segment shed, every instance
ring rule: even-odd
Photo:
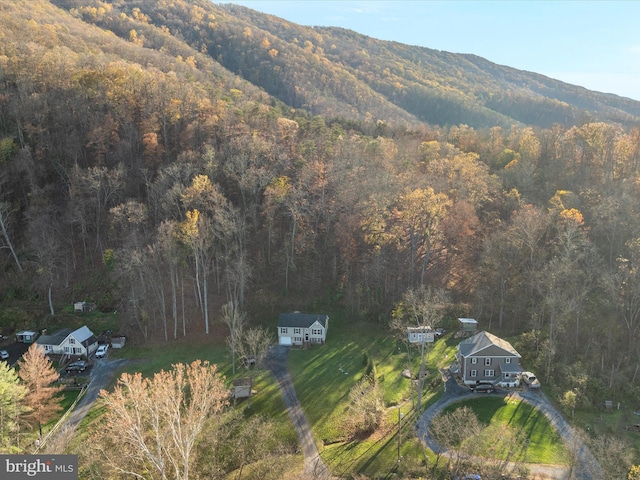
[[[20,343],[30,344],[34,342],[38,336],[38,332],[25,330],[18,332],[16,335],[16,341]]]
[[[238,378],[233,381],[234,390],[233,391],[233,399],[245,398],[249,398],[251,396],[252,378]]]
[[[117,336],[119,337],[112,337],[111,340],[111,347],[117,349],[123,348],[126,342],[126,337],[122,336]]]
[[[458,318],[458,320],[460,324],[460,331],[461,331],[466,334],[469,333],[475,333],[477,332],[478,324],[477,320],[469,318]]]
[[[82,301],[84,302],[78,302],[74,303],[74,312],[89,312],[93,311],[96,307],[96,305],[92,303],[86,302]]]

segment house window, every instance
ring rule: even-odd
[[[477,358],[472,358],[471,361],[472,364],[476,364],[477,362]]]
[[[282,335],[283,334],[286,334],[287,332],[287,328],[285,327],[281,327],[280,331]]]
[[[301,332],[300,333],[300,328],[294,328],[294,334],[300,334]]]
[[[300,337],[295,337],[294,340],[294,342],[301,343],[302,343],[302,338]]]
[[[75,342],[76,341],[72,338],[70,338],[69,341],[70,344],[74,344]]]
[[[471,370],[470,375],[473,379],[473,377],[477,377],[477,370]]]
[[[484,371],[484,376],[488,378],[496,376],[495,375],[495,370],[491,369],[488,369]]]
[[[506,364],[510,364],[511,362],[511,358],[506,358],[505,361]]]
[[[489,358],[485,358],[485,363],[484,361],[485,366],[487,366],[491,365],[491,360],[493,359]]]
[[[312,332],[313,335],[322,335],[322,330],[320,329],[313,329]]]

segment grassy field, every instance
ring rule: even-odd
[[[565,445],[557,432],[542,413],[525,402],[507,397],[486,396],[463,401],[450,406],[444,411],[449,411],[466,406],[472,409],[480,421],[485,427],[479,438],[474,438],[475,453],[480,456],[499,459],[508,459],[512,461],[528,463],[556,464],[560,465],[565,464],[568,454]]]
[[[330,317],[327,344],[303,350],[294,348],[290,353],[289,366],[297,394],[314,434],[323,458],[335,475],[421,475],[433,459],[432,453],[425,450],[415,437],[414,426],[418,413],[414,410],[415,396],[411,394],[411,382],[401,375],[407,364],[406,346],[391,336],[383,326],[349,321],[342,313],[328,312]],[[506,403],[487,396],[469,404],[487,427],[479,442],[487,455],[496,455],[494,437],[508,428],[522,431],[527,440],[527,448],[520,451],[518,461],[542,463],[561,463],[565,451],[558,437],[544,417],[527,405]],[[229,352],[224,342],[225,332],[213,331],[210,337],[172,342],[170,346],[136,347],[128,345],[121,351],[111,350],[110,355],[131,359],[125,370],[149,376],[178,362],[187,363],[197,359],[207,360],[216,364],[230,388],[233,379],[248,374],[240,368],[232,375]],[[344,419],[348,412],[348,397],[350,388],[367,373],[373,374],[383,389],[386,411],[381,428],[369,437],[353,439],[348,437],[344,427]],[[291,439],[296,438],[295,430],[289,420],[276,382],[266,370],[252,372],[255,394],[248,410],[246,402],[237,405],[248,415],[261,414],[273,418],[282,425],[281,435]],[[430,376],[427,380],[423,400],[423,407],[436,400],[442,392],[442,386],[437,369],[451,364],[458,341],[448,334],[444,339],[436,341],[430,348],[427,362]],[[90,424],[98,419],[103,407],[99,401],[83,423]],[[401,412],[401,443],[398,443],[398,412]],[[419,360],[418,352],[412,353],[414,372]],[[402,461],[398,462],[399,445]]]
[[[409,468],[419,471],[425,457],[425,452],[415,437],[414,428],[417,413],[414,409],[415,397],[412,401],[410,380],[402,376],[402,371],[407,368],[406,345],[392,337],[385,327],[364,323],[351,322],[341,315],[329,313],[330,319],[326,344],[305,350],[292,349],[289,359],[289,367],[298,396],[313,431],[324,461],[336,476],[361,473],[370,476],[394,473],[406,473]],[[348,413],[348,397],[350,388],[373,368],[376,379],[383,388],[385,404],[387,408],[381,428],[369,437],[353,439],[346,436],[343,420]],[[451,363],[456,341],[439,340],[430,347],[428,358],[429,377],[426,382],[423,400],[424,406],[443,392],[437,368]],[[400,453],[403,458],[402,464],[398,466],[398,408],[402,416],[400,424],[401,432]],[[414,371],[419,362],[419,355],[415,352],[411,355]]]

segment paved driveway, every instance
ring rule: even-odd
[[[291,347],[277,345],[272,347],[268,360],[268,367],[277,380],[287,408],[288,414],[296,429],[299,441],[304,457],[304,478],[322,479],[326,479],[330,478],[330,473],[321,458],[311,430],[297,397],[287,366],[287,358]]]
[[[557,430],[570,449],[576,449],[577,459],[573,472],[569,467],[551,465],[529,464],[524,465],[538,478],[544,478],[556,480],[599,480],[602,476],[599,465],[579,436],[549,401],[545,395],[539,390],[533,391],[526,389],[520,392],[500,390],[490,395],[510,396],[528,402],[540,410]],[[429,407],[421,416],[416,424],[418,437],[433,451],[437,451],[439,447],[429,433],[429,427],[434,417],[445,407],[461,400],[478,395],[474,393],[468,388],[458,385],[455,379],[448,369],[441,371],[445,385],[445,392],[437,402]],[[512,468],[516,465],[508,465],[507,468]]]

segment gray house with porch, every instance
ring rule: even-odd
[[[486,331],[482,331],[459,343],[456,354],[458,371],[464,384],[469,385],[480,383],[486,383],[515,386],[522,371],[520,364],[520,355],[510,343]]]

